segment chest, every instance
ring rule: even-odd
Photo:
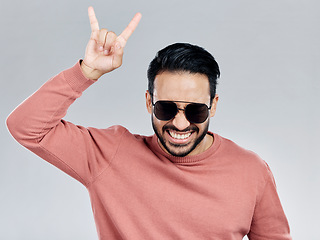
[[[177,166],[169,162],[159,161],[155,162],[151,160],[147,163],[139,160],[134,162],[129,159],[125,165],[119,161],[115,163],[99,177],[92,189],[94,197],[93,202],[99,202],[103,209],[116,225],[125,226],[124,234],[132,233],[137,234],[149,239],[158,239],[160,235],[165,239],[212,239],[241,239],[249,230],[255,202],[255,195],[245,177],[232,168],[217,167],[212,169],[201,166]]]

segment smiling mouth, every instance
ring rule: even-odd
[[[176,132],[168,130],[169,135],[173,138],[179,140],[183,140],[189,138],[191,136],[192,132],[184,133],[185,134],[180,134]]]

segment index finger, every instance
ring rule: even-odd
[[[88,9],[88,13],[91,27],[92,32],[99,31],[99,26],[98,21],[95,14],[93,7],[90,6]]]
[[[136,13],[132,20],[131,21],[128,25],[119,36],[120,37],[122,37],[125,41],[126,42],[132,34],[138,25],[139,22],[142,16],[141,13]]]

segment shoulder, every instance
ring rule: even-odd
[[[246,172],[255,173],[258,175],[270,175],[270,169],[268,165],[264,159],[263,159],[256,153],[239,145],[233,141],[229,139],[216,135],[219,137],[221,142],[220,147],[220,153],[224,159],[234,166]]]
[[[225,138],[219,136],[221,142],[219,150],[219,154],[221,155],[222,165],[232,173],[233,177],[237,179],[240,182],[246,182],[247,189],[255,189],[256,194],[258,199],[260,198],[266,186],[271,186],[274,190],[276,187],[274,178],[269,166],[265,160],[261,158],[258,154],[241,146],[234,142],[229,139]]]

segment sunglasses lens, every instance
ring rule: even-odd
[[[156,117],[160,120],[166,121],[170,120],[175,117],[175,116],[177,112],[177,107],[175,103],[174,102],[164,101],[157,101],[155,104],[154,109],[154,113]]]
[[[208,107],[204,104],[193,103],[187,105],[185,111],[186,118],[191,122],[194,123],[203,123],[208,117]]]

